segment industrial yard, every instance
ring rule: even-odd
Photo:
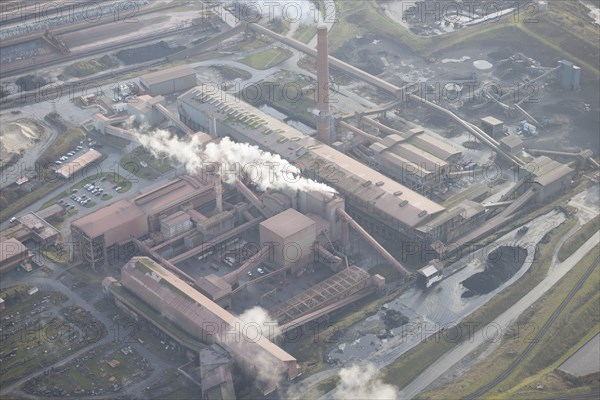
[[[598,353],[597,279],[600,201],[600,83],[597,3],[536,1],[492,2],[300,0],[283,4],[266,2],[108,1],[70,3],[44,2],[2,5],[1,49],[0,268],[0,394],[3,398],[344,399],[476,398],[524,396],[530,398],[598,398],[598,365],[585,353]]]

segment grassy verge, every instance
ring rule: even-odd
[[[237,79],[247,80],[251,78],[252,74],[242,69],[226,65],[213,65],[212,67],[220,73],[224,79],[229,81]]]
[[[58,181],[47,183],[32,192],[26,194],[13,200],[8,202],[8,205],[0,210],[0,221],[4,221],[14,215],[19,211],[29,206],[42,198],[49,193],[61,186],[62,182]],[[3,197],[8,190],[4,189],[2,195]]]
[[[67,196],[68,195],[67,191],[64,191],[60,193],[47,201],[40,207],[38,211],[42,210],[51,206],[58,202],[61,199]]]
[[[560,261],[564,261],[571,255],[593,235],[600,229],[600,218],[596,217],[585,224],[572,236],[564,242],[559,250],[557,257]]]
[[[307,43],[315,36],[317,32],[316,25],[314,24],[306,25],[308,24],[301,24],[296,31],[292,37],[297,40],[303,43]]]
[[[113,60],[108,54],[98,59],[94,59],[83,61],[76,62],[73,64],[65,68],[65,74],[75,77],[82,77],[97,73],[108,69],[114,66],[116,64]]]
[[[256,69],[263,70],[276,66],[280,64],[292,56],[292,52],[290,50],[281,48],[276,48],[274,49],[268,49],[249,56],[240,60],[244,64]]]
[[[38,163],[42,165],[47,165],[59,159],[59,158],[75,148],[84,137],[83,130],[74,126],[70,126],[66,132],[59,134],[50,146],[42,153],[38,159]]]
[[[473,368],[459,379],[437,390],[424,394],[424,397],[434,399],[445,399],[449,396],[461,398],[471,393],[492,380],[508,368],[517,356],[523,352],[537,332],[545,323],[574,286],[600,252],[597,247],[587,255],[560,281],[526,311],[503,337],[502,344],[476,368]],[[600,275],[593,274],[561,313],[558,319],[550,326],[550,330],[542,337],[533,350],[501,384],[486,394],[496,396],[517,385],[526,378],[551,365],[580,341],[590,331],[597,332],[597,327],[600,320],[600,291]]]
[[[555,247],[561,237],[569,231],[575,223],[574,219],[569,219],[549,233],[548,243],[540,244],[538,248],[537,259],[526,273],[517,281],[503,290],[459,324],[463,332],[472,331],[474,326],[484,327],[499,315],[513,305],[539,283],[546,275],[550,265]],[[432,364],[442,355],[456,345],[456,341],[448,340],[447,334],[440,337],[433,338],[420,344],[396,360],[384,369],[382,378],[385,382],[402,388]],[[463,335],[465,339],[469,335]]]
[[[140,178],[147,179],[151,180],[157,178],[158,174],[148,167],[142,166],[138,160],[131,154],[127,154],[121,158],[119,163],[121,167],[126,171]]]
[[[317,385],[317,389],[322,393],[327,393],[335,388],[341,379],[340,376],[336,375],[321,382]]]

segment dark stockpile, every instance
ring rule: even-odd
[[[396,328],[405,324],[409,322],[409,318],[403,315],[402,313],[392,309],[387,309],[383,318],[386,329],[390,330]]]
[[[485,271],[474,274],[460,283],[468,290],[463,293],[462,297],[470,297],[476,295],[489,293],[511,278],[522,266],[527,256],[528,252],[525,248],[510,246],[502,246],[489,253],[486,262]]]
[[[160,42],[140,47],[122,50],[116,53],[116,57],[124,63],[128,65],[144,62],[165,57],[185,49],[183,46],[174,47],[170,47],[168,43],[164,41],[160,41]]]

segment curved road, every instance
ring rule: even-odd
[[[578,292],[600,262],[600,257],[596,257],[587,270],[555,310],[523,352],[512,362],[510,366],[492,381],[471,394],[465,397],[465,399],[475,399],[480,397],[502,382],[505,379],[518,367],[528,354],[530,354],[539,341],[547,332],[551,326],[556,320],[564,309]]]
[[[569,271],[590,251],[597,246],[600,241],[600,232],[597,232],[573,254],[569,258],[552,269],[546,277],[533,289],[507,310],[495,319],[494,322],[500,329],[506,331],[515,320],[536,301],[562,278]],[[400,392],[399,397],[405,399],[413,398],[424,390],[444,373],[450,369],[457,363],[480,346],[485,343],[485,339],[483,335],[474,335],[473,340],[463,342],[442,356],[432,365],[425,370],[415,379]]]

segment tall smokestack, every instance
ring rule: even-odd
[[[317,102],[317,109],[318,113],[317,120],[317,139],[327,145],[331,145],[330,130],[330,123],[331,115],[329,101],[329,72],[328,49],[328,31],[326,25],[319,25],[317,36],[317,88],[316,93],[318,97]]]
[[[216,209],[219,213],[223,211],[223,192],[221,175],[218,172],[214,177],[214,184],[216,199]]]

